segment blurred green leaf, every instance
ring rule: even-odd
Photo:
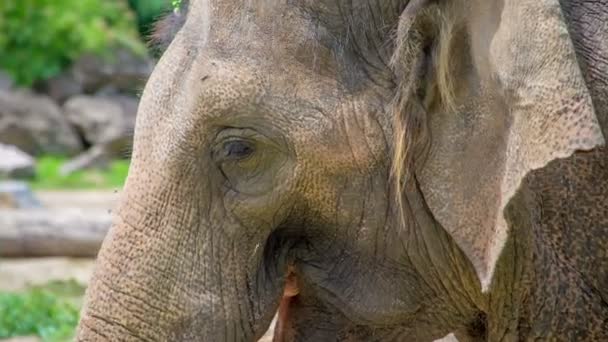
[[[113,46],[124,46],[138,53],[145,53],[146,49],[139,36],[135,15],[131,11],[125,0],[20,0],[18,1],[0,1],[0,68],[9,73],[19,85],[29,86],[38,81],[50,78],[58,74],[83,54],[91,53],[106,57]]]

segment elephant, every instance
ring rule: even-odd
[[[166,47],[143,92],[135,128],[131,167],[109,231],[103,243],[87,293],[76,335],[76,341],[255,341],[263,335],[278,311],[274,341],[433,341],[453,332],[459,341],[608,341],[608,151],[604,144],[608,131],[608,0],[191,0],[160,24],[156,36],[167,40]]]

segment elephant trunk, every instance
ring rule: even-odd
[[[76,340],[81,341],[129,341],[133,340],[162,341],[184,341],[193,340],[216,341],[252,340],[262,335],[270,323],[281,296],[283,284],[282,276],[264,264],[264,251],[268,249],[267,238],[248,235],[220,209],[209,202],[209,189],[202,189],[182,174],[193,174],[184,169],[172,175],[173,181],[167,182],[168,177],[150,172],[138,172],[134,163],[126,186],[122,202],[115,214],[113,224],[100,251],[96,268],[88,289]],[[131,177],[132,173],[138,173],[138,177]]]

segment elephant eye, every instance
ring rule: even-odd
[[[223,159],[230,160],[240,160],[245,159],[251,155],[252,155],[255,149],[252,143],[242,140],[234,140],[223,143]]]

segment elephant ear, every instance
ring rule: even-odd
[[[493,273],[510,231],[503,212],[528,172],[543,167],[556,158],[566,158],[578,150],[589,150],[605,142],[575,52],[558,0],[474,0],[442,8],[444,21],[436,31],[433,77],[443,98],[452,101],[427,101],[426,119],[431,145],[424,163],[415,169],[421,190],[435,218],[448,232],[472,262],[484,290],[491,284]],[[408,34],[400,26],[399,35]],[[410,16],[401,20],[413,21]]]

